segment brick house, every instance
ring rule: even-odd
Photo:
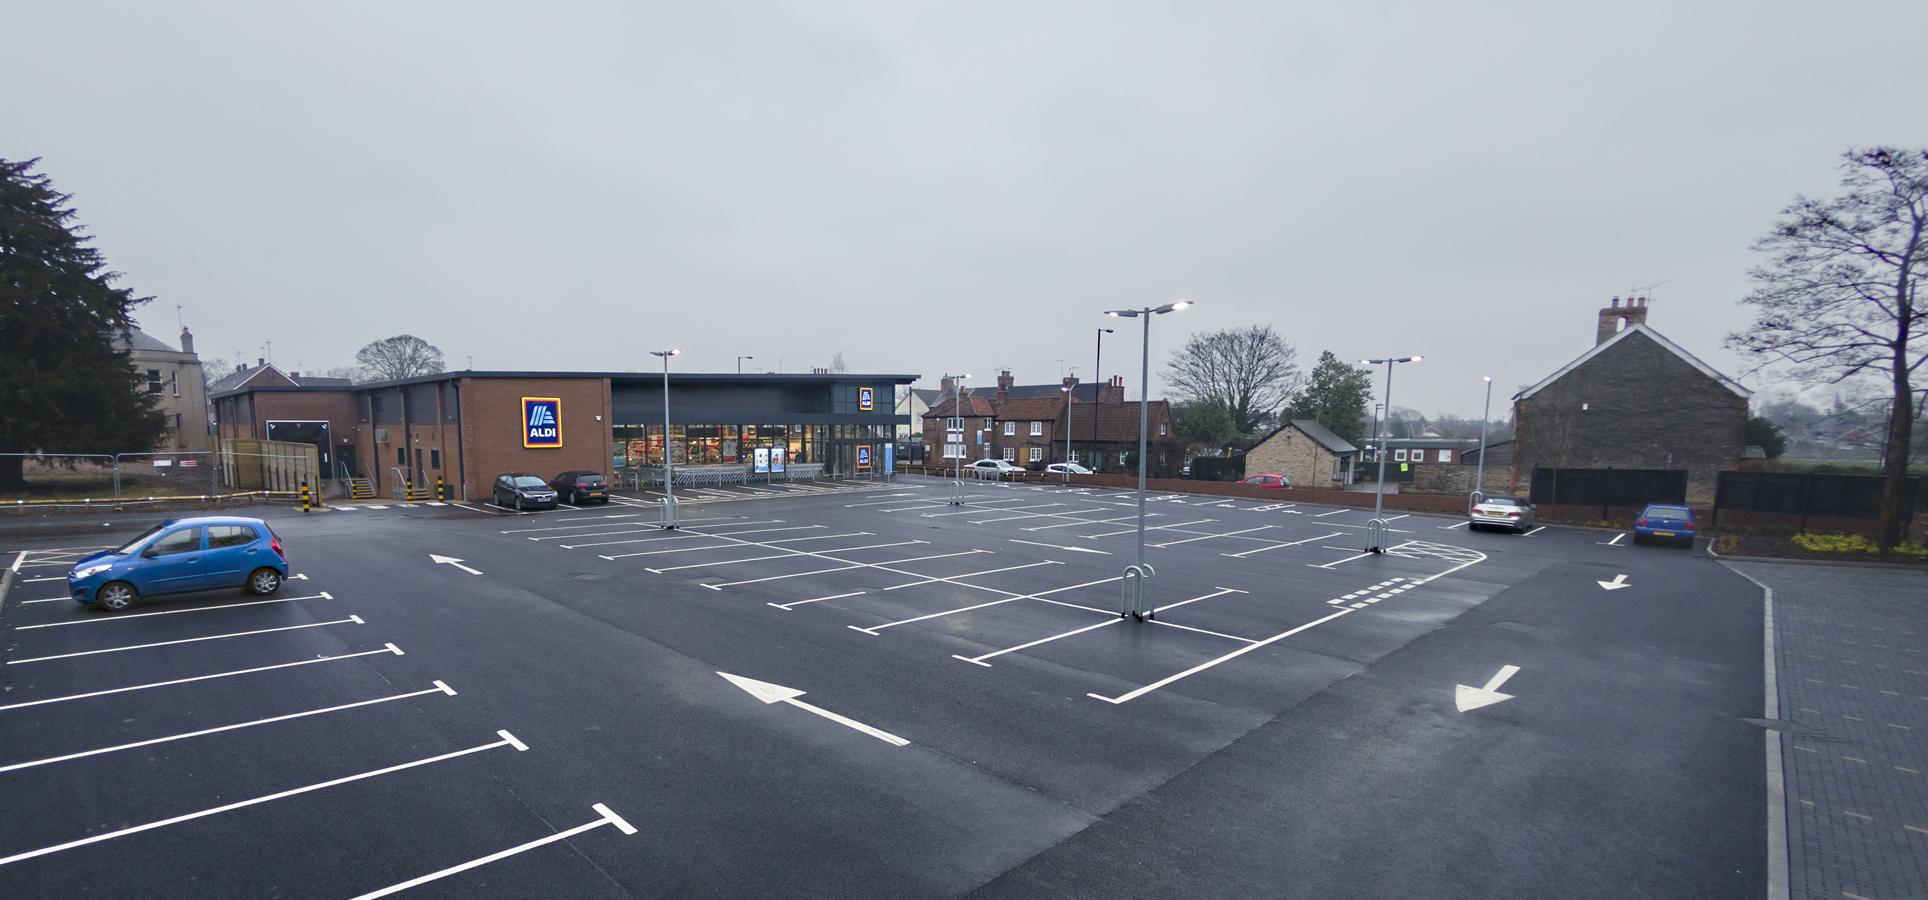
[[[1360,453],[1359,449],[1312,419],[1288,420],[1245,453],[1245,470],[1248,475],[1265,474],[1284,474],[1294,487],[1328,488],[1351,483],[1354,463]]]
[[[924,439],[934,462],[999,458],[1024,466],[1064,461],[1066,451],[1067,417],[1072,454],[1084,465],[1097,470],[1123,470],[1127,454],[1137,451],[1139,404],[1125,402],[1122,376],[1086,394],[1096,401],[1082,401],[1075,388],[1068,407],[1063,389],[1050,386],[1051,395],[1036,386],[1016,387],[1008,370],[999,375],[997,391],[989,397],[964,389],[961,403],[952,394],[953,385],[946,379],[939,399],[923,417]],[[1147,409],[1151,448],[1155,465],[1166,456],[1174,469],[1183,460],[1167,445],[1174,443],[1169,402],[1155,399]]]
[[[1720,471],[1736,467],[1742,457],[1750,391],[1707,365],[1647,325],[1647,301],[1614,299],[1612,305],[1599,311],[1595,347],[1514,398],[1516,430],[1512,466],[1508,476],[1513,494],[1530,489],[1534,468],[1605,468],[1686,470],[1688,503],[1711,503]],[[1492,466],[1488,464],[1489,492],[1493,492]]]

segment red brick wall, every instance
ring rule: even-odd
[[[461,385],[462,440],[467,456],[462,461],[470,501],[488,501],[497,475],[513,472],[532,472],[547,479],[570,469],[610,473],[613,436],[610,382],[605,378],[463,379]],[[562,448],[525,448],[521,403],[523,397],[552,397],[561,399]]]

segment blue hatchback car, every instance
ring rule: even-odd
[[[1680,543],[1692,547],[1697,530],[1697,522],[1692,509],[1684,505],[1664,504],[1651,504],[1643,509],[1636,521],[1633,539],[1635,543],[1645,543],[1658,539]]]
[[[238,587],[259,595],[274,594],[288,575],[288,564],[280,540],[263,520],[242,517],[212,516],[168,520],[115,549],[86,557],[75,564],[67,579],[72,598],[111,611],[125,610],[140,597]]]

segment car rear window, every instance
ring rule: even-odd
[[[1500,497],[1498,498],[1490,498],[1482,502],[1484,505],[1499,506],[1514,506],[1518,505],[1515,500],[1511,498]]]
[[[605,481],[602,475],[596,474],[582,476],[578,479],[577,484],[582,485],[603,485]]]
[[[1669,507],[1655,506],[1648,509],[1647,516],[1652,517],[1679,519],[1688,518],[1689,514],[1687,509],[1679,507]]]
[[[224,526],[208,526],[208,544],[210,549],[224,547],[244,546],[255,541],[258,537],[254,529],[248,526],[226,525]]]
[[[529,475],[517,476],[513,479],[515,487],[533,487],[538,488],[548,486],[540,477]]]

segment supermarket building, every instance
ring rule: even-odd
[[[892,412],[897,387],[915,382],[917,375],[809,375],[670,373],[667,378],[669,432],[665,438],[664,375],[636,373],[463,371],[351,386],[250,385],[209,396],[220,440],[257,439],[313,444],[327,483],[348,477],[370,478],[381,496],[393,496],[405,481],[418,487],[447,483],[452,499],[488,500],[496,475],[528,471],[548,478],[574,470],[638,476],[660,483],[666,446],[677,484],[718,484],[767,479],[882,473],[892,458],[892,434],[909,418]]]

